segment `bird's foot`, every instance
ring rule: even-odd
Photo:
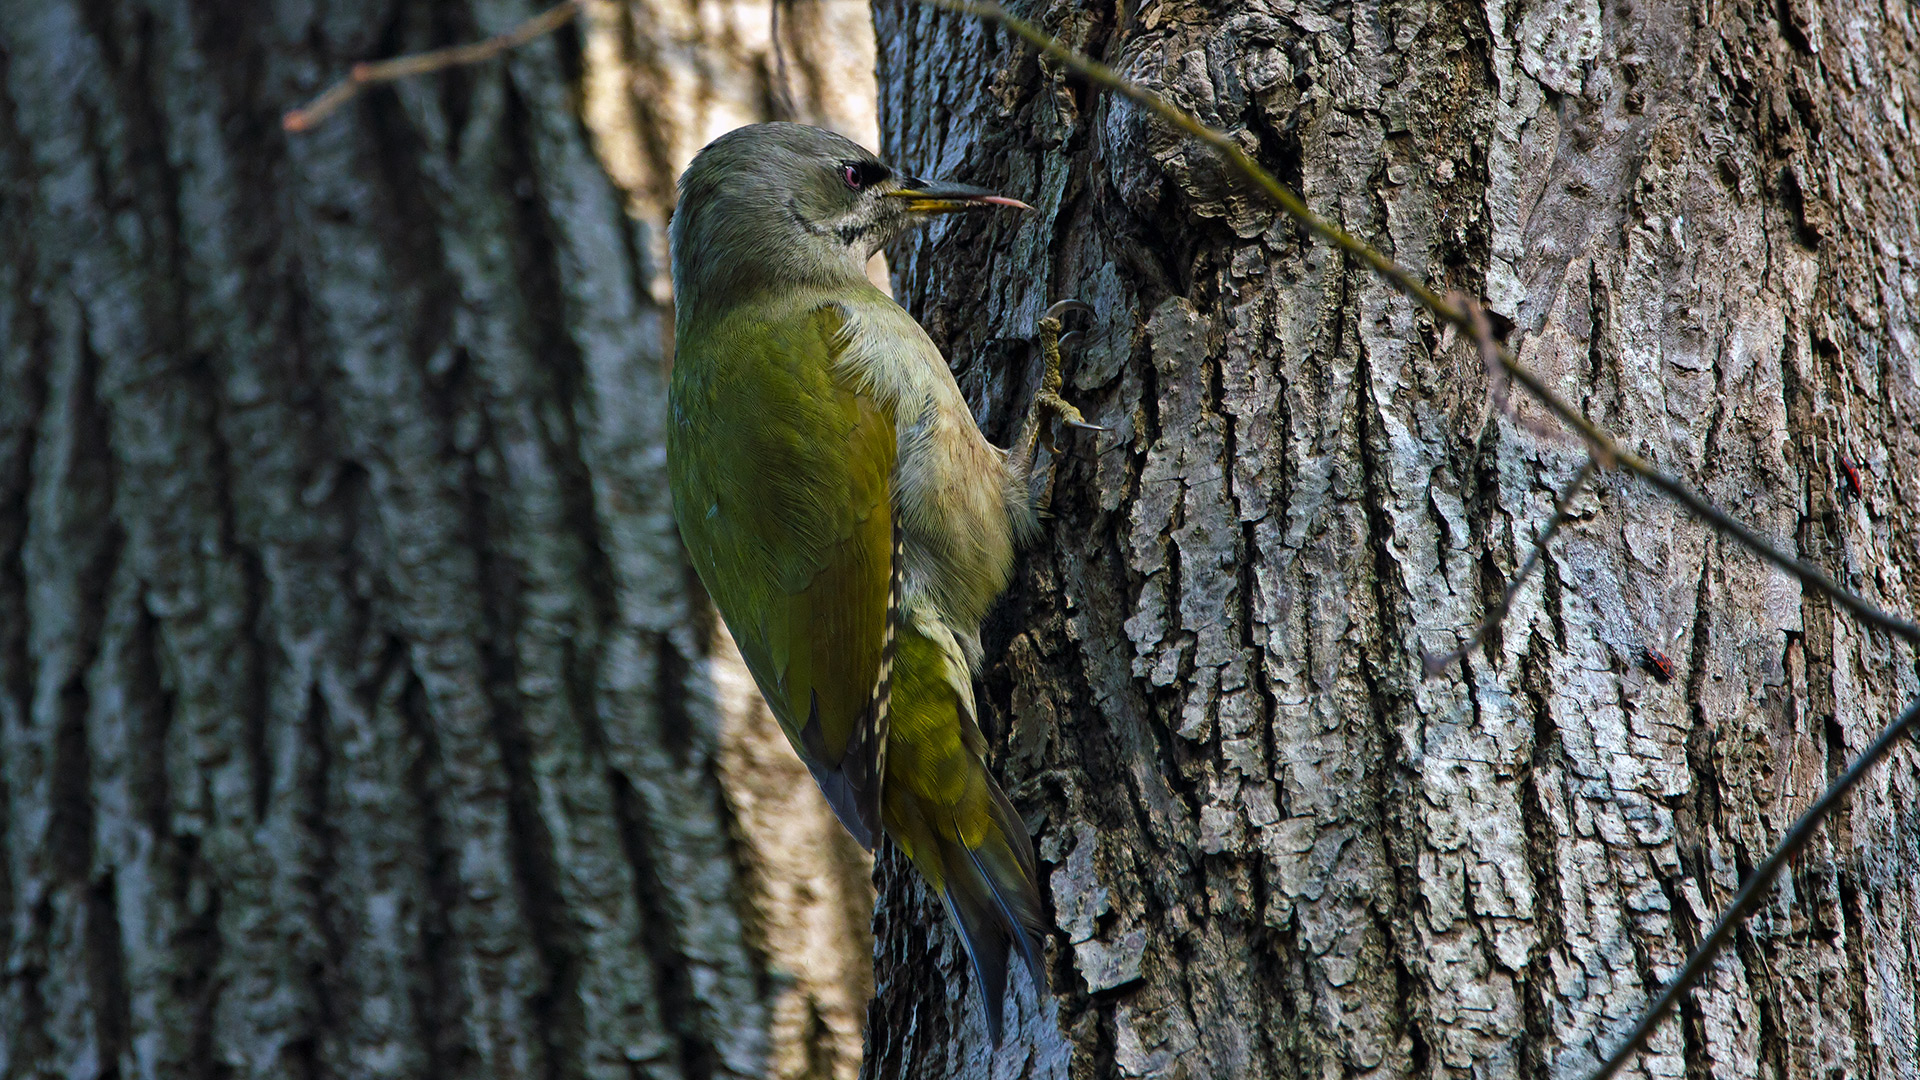
[[[1044,445],[1050,457],[1055,453],[1055,422],[1088,431],[1103,431],[1108,429],[1087,421],[1079,409],[1063,398],[1060,392],[1063,384],[1061,357],[1063,318],[1075,311],[1091,314],[1094,309],[1077,300],[1064,300],[1049,307],[1038,322],[1037,331],[1045,367],[1040,384],[1008,458],[1007,468],[1021,489],[1029,492],[1036,509],[1043,509],[1047,498],[1036,490],[1034,471],[1037,448]]]
[[[1066,315],[1076,312],[1092,315],[1094,309],[1079,300],[1062,300],[1049,307],[1038,322],[1037,329],[1045,366],[1040,387],[1037,391],[1030,410],[1027,425],[1051,454],[1054,450],[1054,421],[1076,429],[1098,432],[1108,428],[1087,421],[1079,409],[1061,396],[1063,382],[1061,357],[1063,321]]]

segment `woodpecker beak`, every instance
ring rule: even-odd
[[[984,189],[959,183],[932,182],[911,178],[902,178],[902,187],[886,192],[885,196],[906,199],[908,212],[927,214],[949,213],[994,206],[1008,207],[1023,210],[1032,210],[1030,206],[1018,200],[995,194]]]

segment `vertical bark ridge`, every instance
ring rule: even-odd
[[[463,548],[473,554],[472,583],[476,588],[477,669],[495,761],[503,771],[508,850],[525,929],[543,968],[525,1002],[541,1054],[529,1068],[555,1080],[580,1075],[579,1042],[583,1036],[579,995],[581,952],[562,892],[554,839],[544,812],[541,785],[532,768],[535,751],[519,689],[522,672],[516,640],[524,630],[521,569],[510,553],[499,549],[499,533],[507,531],[474,454],[453,445],[458,436],[448,429],[445,451],[457,477],[464,527]],[[500,454],[494,428],[482,412],[477,452]],[[469,390],[464,378],[448,385],[447,397],[455,402]],[[485,409],[476,402],[460,402],[446,407],[450,419],[464,408]],[[474,375],[472,365],[460,373]]]
[[[433,733],[445,859],[435,856],[429,887],[446,908],[429,916],[422,933],[452,954],[453,977],[443,987],[472,986],[479,992],[465,1003],[443,1000],[441,986],[414,991],[435,1016],[423,1017],[453,1068],[560,1076],[580,1064],[567,1051],[577,1037],[577,954],[552,882],[552,842],[531,768],[515,644],[524,571],[509,548],[511,497],[497,491],[502,438],[490,413],[485,361],[458,331],[459,289],[444,228],[450,191],[433,140],[447,133],[421,124],[409,110],[406,92],[433,93],[424,87],[375,93],[365,108],[375,144],[363,165],[384,174],[379,194],[401,228],[379,235],[403,292],[392,347],[409,361],[420,404],[372,401],[375,423],[392,425],[400,440],[387,452],[374,451],[378,484],[419,483],[400,499],[383,499],[381,524],[389,537],[435,552],[424,564],[404,567],[386,587],[396,590],[396,628],[424,649],[414,663],[420,694],[407,694],[410,721]]]
[[[101,169],[102,197],[139,208],[138,254],[162,263],[170,272],[143,283],[138,302],[149,322],[148,332],[165,352],[174,353],[191,347],[186,336],[188,261],[181,218],[182,180],[167,151],[173,123],[160,109],[161,87],[155,73],[159,29],[152,11],[111,0],[82,0],[74,5],[90,39],[105,87],[90,88],[101,97],[88,96],[83,107],[95,117],[93,156]],[[110,147],[105,140],[124,136],[123,147]]]
[[[1419,654],[1455,648],[1504,589],[1579,461],[1579,448],[1537,435],[1542,414],[1521,397],[1493,412],[1475,349],[1250,200],[1191,142],[1033,62],[1002,31],[912,5],[880,4],[882,121],[889,157],[951,163],[1040,207],[1002,235],[936,228],[892,253],[897,283],[984,416],[1014,415],[1027,389],[1014,341],[1046,300],[1091,297],[1124,348],[1089,337],[1069,394],[1112,434],[1066,453],[1044,539],[1015,584],[1019,615],[992,624],[987,701],[1049,705],[1063,720],[1047,740],[1015,734],[1006,766],[1048,866],[1061,960],[1058,1033],[1040,1027],[1017,1074],[1214,1075],[1540,1075],[1585,1067],[1636,1013],[1839,758],[1910,689],[1890,650],[1630,484],[1596,485],[1501,629],[1474,658],[1439,679],[1418,678]],[[1867,235],[1920,236],[1913,200],[1898,197],[1914,148],[1865,120],[1872,86],[1905,85],[1917,43],[1897,6],[1635,4],[1539,0],[1467,9],[1435,4],[1155,7],[1117,34],[1088,12],[1022,11],[1171,98],[1293,178],[1308,203],[1428,278],[1487,297],[1526,362],[1653,458],[1783,536],[1796,522],[1835,572],[1904,604],[1913,557],[1888,490],[1911,496],[1911,344],[1878,316],[1912,307],[1890,283],[1910,260]],[[1901,1076],[1912,1008],[1882,987],[1907,984],[1866,940],[1911,932],[1897,911],[1912,891],[1864,853],[1900,850],[1899,823],[1874,794],[1748,932],[1742,952],[1655,1041],[1650,1069],[1702,1074],[1868,1067]],[[891,1039],[940,1002],[937,967],[907,929],[921,899],[885,878],[879,1003]],[[1253,1006],[1256,968],[1222,958],[1278,948],[1300,1006],[1290,1018]],[[1843,451],[1875,490],[1831,504],[1808,486],[1839,490]],[[1638,665],[1643,646],[1672,654],[1690,675],[1665,684]],[[885,1056],[868,1075],[958,1075]],[[1235,1037],[1253,1015],[1279,1020],[1268,1041]],[[1889,790],[1912,788],[1911,764],[1894,764]],[[1112,555],[1083,539],[1104,530],[1122,538]],[[1166,801],[1127,779],[1165,776]],[[1223,582],[1213,560],[1255,560]],[[977,1035],[957,1006],[950,1021],[964,1043]]]
[[[446,789],[445,765],[423,681],[403,660],[394,702],[412,751],[407,770],[408,789],[419,802],[411,816],[417,830],[421,880],[413,965],[418,972],[407,984],[420,1062],[418,1076],[478,1076],[481,1054],[471,1045],[464,1019],[471,1008],[462,957],[456,957],[454,916],[461,906],[463,887],[458,870],[459,856],[449,841],[450,825],[438,794]]]
[[[515,193],[512,261],[519,298],[530,316],[529,347],[540,360],[534,372],[553,408],[539,416],[543,444],[559,482],[565,523],[580,545],[579,573],[588,589],[594,641],[599,639],[618,616],[614,573],[602,535],[604,526],[594,498],[593,469],[580,424],[593,415],[589,379],[579,342],[567,331],[569,298],[561,278],[562,251],[553,217],[552,193],[545,190],[534,143],[537,134],[530,125],[529,105],[511,78],[504,82],[502,185]]]
[[[122,1062],[127,1060],[131,1022],[123,930],[119,916],[116,877],[109,868],[88,884],[85,916],[88,988],[93,1010],[94,1041],[101,1080],[117,1080],[123,1074]]]
[[[274,792],[274,769],[270,746],[275,709],[270,696],[274,675],[266,608],[269,585],[261,554],[251,539],[244,534],[232,493],[243,488],[236,473],[222,387],[209,357],[196,353],[183,362],[177,372],[187,384],[198,414],[193,419],[202,427],[207,483],[217,518],[217,535],[221,557],[230,563],[238,580],[241,653],[236,658],[236,702],[249,773],[251,811],[257,824],[265,822]]]
[[[173,1000],[185,1006],[188,1022],[184,1032],[184,1074],[198,1080],[227,1080],[236,1072],[227,1054],[223,1052],[220,1015],[226,998],[221,968],[229,953],[220,926],[227,899],[218,878],[206,861],[197,836],[184,844],[200,887],[179,899],[193,902],[189,920],[180,927],[177,938],[186,961],[168,988]]]
[[[1390,390],[1390,376],[1377,375],[1370,343],[1356,330],[1349,334],[1343,317],[1340,338],[1351,341],[1356,385],[1367,389],[1355,397],[1355,440],[1360,471],[1358,495],[1365,514],[1365,547],[1371,563],[1371,616],[1377,626],[1379,653],[1362,652],[1359,673],[1366,686],[1372,730],[1360,736],[1364,775],[1352,780],[1372,790],[1367,807],[1348,814],[1368,821],[1379,849],[1367,852],[1369,885],[1382,895],[1365,897],[1371,907],[1387,909],[1370,920],[1393,980],[1394,1007],[1382,1038],[1397,1037],[1384,1065],[1391,1072],[1419,1075],[1435,1041],[1422,1030],[1430,1018],[1429,985],[1413,986],[1408,965],[1424,968],[1408,900],[1418,894],[1417,852],[1431,840],[1420,814],[1407,804],[1410,772],[1416,785],[1420,774],[1404,763],[1409,752],[1422,758],[1430,736],[1403,687],[1420,677],[1408,664],[1416,655],[1395,646],[1406,639],[1411,614],[1400,549],[1415,541],[1398,530],[1388,508],[1409,501],[1413,494],[1396,490],[1394,450],[1374,387]],[[1371,281],[1343,256],[1339,272],[1349,296],[1367,293]],[[1443,514],[1431,512],[1436,563],[1444,566],[1449,540]],[[1480,706],[1469,684],[1465,696],[1469,710],[1478,715]],[[1364,235],[1372,229],[1350,221],[1346,226]],[[1344,361],[1348,350],[1336,346],[1332,354]],[[1432,507],[1430,491],[1419,501]],[[1471,676],[1471,659],[1463,671]]]
[[[9,84],[10,56],[0,47],[0,213],[0,232],[15,238],[15,258],[0,268],[0,383],[10,390],[0,397],[0,612],[10,613],[0,620],[0,748],[11,757],[32,727],[37,683],[32,643],[35,626],[28,600],[27,547],[35,458],[48,405],[53,330],[36,292],[38,254],[28,225],[37,210],[30,148],[21,133]],[[0,767],[0,927],[0,963],[16,971],[18,892],[16,852],[34,841],[24,835],[23,813],[30,806],[17,800],[15,770]],[[30,980],[10,980],[0,991],[0,1012],[21,1016],[21,1022],[7,1032],[12,1049],[0,1055],[0,1071],[9,1076],[25,1074],[38,1056],[38,1034],[27,1026],[36,1006]]]
[[[303,1030],[290,1041],[289,1052],[294,1070],[304,1080],[343,1075],[351,1067],[339,1033],[342,1017],[338,1002],[341,983],[340,968],[348,950],[334,884],[342,872],[335,786],[339,781],[334,762],[336,738],[330,709],[318,681],[310,683],[301,724],[301,774],[297,779],[300,804],[294,812],[304,835],[303,849],[308,853],[299,884],[306,894],[303,901],[311,913],[315,939],[299,946],[309,1002]]]
[[[198,856],[198,835],[177,831],[174,814],[178,806],[168,757],[178,722],[176,697],[165,670],[163,628],[142,587],[132,602],[135,608],[118,663],[130,708],[119,747],[128,820],[117,824],[123,836],[139,837],[131,846],[141,856],[121,865],[131,879],[147,883],[144,889],[128,889],[147,934],[129,935],[135,999],[142,1010],[156,1014],[166,1035],[147,1066],[193,1075],[206,1075],[213,1063],[203,1059],[198,1069],[191,1068],[196,1031],[210,1040],[213,1003],[218,994],[210,929],[201,922],[218,904],[203,906],[192,897],[213,884]]]
[[[43,964],[32,977],[51,975],[54,969],[73,969],[80,986],[54,984],[50,1001],[45,983],[26,992],[47,1011],[47,1023],[72,1038],[68,1068],[91,1057],[103,1070],[118,1070],[126,1032],[124,966],[116,953],[117,916],[110,898],[96,894],[96,816],[91,791],[95,771],[88,729],[96,722],[93,678],[101,655],[115,576],[121,569],[126,537],[113,515],[118,477],[111,451],[109,409],[101,394],[101,358],[92,347],[87,320],[77,312],[67,329],[56,427],[45,432],[48,452],[73,498],[56,521],[45,523],[30,562],[32,577],[55,585],[66,607],[53,624],[61,646],[42,666],[58,688],[25,717],[47,742],[37,750],[45,764],[44,834],[38,840],[40,902],[35,906],[26,954]],[[77,557],[61,567],[50,545],[69,547]]]
[[[546,1076],[557,1078],[583,1075],[582,1042],[585,1036],[580,989],[582,950],[561,882],[564,874],[544,808],[542,786],[532,767],[536,755],[520,689],[523,661],[518,640],[527,631],[521,561],[500,540],[513,531],[511,498],[497,508],[476,455],[457,446],[458,434],[448,430],[446,453],[460,464],[466,520],[466,547],[475,554],[474,579],[480,589],[481,667],[491,710],[490,723],[507,782],[507,810],[518,882],[533,943],[545,967],[545,982],[531,1002],[543,1038]],[[523,140],[515,135],[524,112],[510,79],[502,81],[504,170],[521,211],[515,236],[528,248],[515,262],[530,311],[546,308],[558,316],[561,302],[552,287],[552,246],[538,213],[539,191],[525,165]],[[524,331],[530,335],[543,372],[560,382],[578,358],[564,334],[536,314]],[[492,421],[486,386],[449,385],[448,396],[474,394],[474,400],[448,404],[449,418],[468,407],[480,416],[478,453],[507,457],[501,434]],[[483,361],[461,369],[477,382],[485,377]],[[550,399],[558,416],[570,416],[570,401]],[[565,435],[548,431],[549,452]],[[574,492],[562,471],[562,498]],[[587,584],[593,586],[595,565],[588,562]],[[599,549],[590,539],[581,546],[590,553]],[[586,524],[596,525],[588,506]]]
[[[636,902],[642,915],[641,944],[649,959],[662,1025],[672,1045],[672,1060],[685,1080],[709,1080],[716,1075],[718,1057],[707,1033],[708,1028],[684,966],[680,963],[681,945],[675,932],[670,901],[670,886],[662,872],[643,806],[626,774],[610,767],[606,778],[612,793],[625,856],[633,877]]]
[[[624,4],[614,25],[621,71],[632,73],[630,82],[618,96],[625,108],[631,110],[631,121],[621,125],[636,138],[641,160],[633,176],[616,174],[629,189],[638,184],[652,207],[671,207],[675,201],[674,182],[678,172],[673,144],[674,125],[663,115],[659,96],[642,92],[642,86],[656,87],[665,85],[671,80],[660,59],[662,36],[655,25],[642,24],[653,11],[651,5]],[[694,99],[704,105],[707,94],[696,94]]]
[[[1519,788],[1534,888],[1538,896],[1553,897],[1562,878],[1556,865],[1557,850],[1549,824],[1569,799],[1564,755],[1560,747],[1560,733],[1553,719],[1552,647],[1537,627],[1530,633],[1520,686],[1533,731],[1529,759]],[[1548,1037],[1552,1021],[1555,954],[1566,946],[1566,937],[1558,904],[1542,903],[1539,934],[1529,953],[1525,974],[1524,1020],[1528,1036],[1521,1046],[1516,1074],[1523,1080],[1542,1080],[1552,1074],[1553,1058]]]

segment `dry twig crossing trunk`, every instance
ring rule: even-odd
[[[950,14],[890,2],[879,7],[883,143],[889,157],[1005,189],[1041,208],[1028,222],[957,222],[896,252],[899,291],[946,345],[975,405],[1004,438],[1032,386],[1031,321],[1050,300],[1076,295],[1102,311],[1068,378],[1078,404],[1116,434],[1071,442],[1052,490],[1053,517],[995,623],[986,697],[1012,726],[999,762],[1051,868],[1056,998],[1002,1052],[994,1076],[1581,1076],[1611,1047],[1788,822],[1915,691],[1911,658],[1641,489],[1608,477],[1596,485],[1486,651],[1440,679],[1422,680],[1420,655],[1452,649],[1503,590],[1585,453],[1535,433],[1536,411],[1490,412],[1480,358],[1359,267],[1300,236],[1200,149],[1038,63],[1005,34]],[[1913,610],[1914,365],[1915,108],[1920,30],[1906,5],[1602,3],[1556,0],[1506,5],[1272,3],[1031,10],[1050,29],[1228,131],[1326,215],[1441,286],[1489,297],[1531,367],[1645,454],[1888,608]],[[1823,837],[1639,1067],[1656,1075],[1911,1076],[1920,1065],[1920,830],[1915,753],[1904,748]],[[978,1076],[986,1046],[955,947],[907,874],[886,873],[868,1076]],[[1678,661],[1671,682],[1640,666],[1643,647]]]
[[[849,1077],[857,1064],[869,893],[864,862],[822,809],[780,810],[805,770],[766,761],[773,730],[738,691],[679,552],[660,469],[668,343],[662,208],[615,184],[596,151],[629,137],[619,111],[641,97],[697,140],[722,100],[764,101],[764,57],[701,24],[675,41],[705,50],[700,87],[660,75],[608,88],[668,5],[592,3],[587,20],[487,64],[373,89],[303,136],[285,134],[279,116],[361,60],[476,40],[526,19],[534,3],[236,4],[170,0],[0,3],[0,979],[0,1077]]]

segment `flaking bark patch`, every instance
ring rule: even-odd
[[[1080,978],[1058,981],[1058,1023],[1032,1022],[993,1076],[1579,1076],[1618,1037],[1828,773],[1913,691],[1897,654],[1643,490],[1609,477],[1594,485],[1490,646],[1434,680],[1421,678],[1420,655],[1456,648],[1512,577],[1582,458],[1579,444],[1538,434],[1545,416],[1516,392],[1512,415],[1489,409],[1480,358],[1382,283],[1246,200],[1201,147],[1031,60],[1002,32],[907,4],[880,4],[882,130],[890,157],[967,163],[965,178],[1029,199],[1039,212],[956,243],[932,235],[892,252],[900,295],[935,333],[982,416],[1005,416],[1029,391],[1018,345],[1051,299],[1096,297],[1098,331],[1066,358],[1077,405],[1112,432],[1071,442],[1057,462],[1046,529],[989,632],[988,699],[1049,721],[1049,737],[1016,740],[1000,764],[1047,862],[1059,949]],[[1912,488],[1908,346],[1911,298],[1891,285],[1912,262],[1876,237],[1914,237],[1915,144],[1875,121],[1869,80],[1908,85],[1920,41],[1891,10],[1851,15],[1843,47],[1829,6],[1542,3],[1459,10],[1428,4],[1145,7],[1124,27],[1062,9],[1030,13],[1065,38],[1222,128],[1329,217],[1432,281],[1489,298],[1525,363],[1644,454],[1894,609],[1909,607],[1910,516],[1877,493],[1882,478]],[[1659,1031],[1643,1066],[1655,1073],[1903,1076],[1914,1068],[1912,931],[1914,759],[1903,755],[1752,925],[1684,1017]],[[883,882],[878,1013],[911,1006],[922,1027],[955,1032],[972,1053],[910,1054],[892,1027],[867,1068],[872,1078],[970,1076],[985,1036],[913,919],[925,910]],[[1651,650],[1673,661],[1666,680],[1636,662]],[[1844,454],[1867,495],[1845,498]]]

